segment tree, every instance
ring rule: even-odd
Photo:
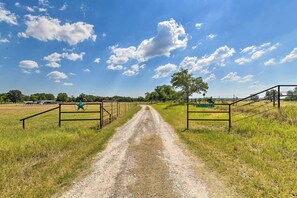
[[[287,93],[287,97],[284,99],[291,101],[297,101],[297,87],[295,87],[293,91],[291,90],[290,89]]]
[[[22,101],[22,96],[23,98],[22,92],[18,90],[10,90],[7,94],[7,98],[14,103],[21,101]]]
[[[57,96],[57,101],[66,102],[68,101],[68,97],[67,93],[59,93]]]
[[[188,102],[189,96],[190,96],[194,93],[198,93],[199,94],[203,92],[206,92],[208,88],[208,84],[202,80],[202,77],[196,77],[196,78],[185,69],[181,69],[180,71],[173,74],[171,80],[172,86],[175,88],[180,88],[183,95],[186,97],[186,101]]]

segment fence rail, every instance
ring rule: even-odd
[[[108,101],[104,101],[102,102],[90,102],[84,103],[85,105],[92,106],[98,106],[98,110],[85,110],[81,111],[77,110],[78,111],[68,110],[68,111],[63,109],[63,106],[66,106],[77,105],[77,103],[62,103],[58,104],[58,106],[53,108],[33,115],[20,119],[21,122],[22,120],[23,125],[23,129],[25,129],[25,121],[34,117],[53,111],[58,109],[58,126],[61,127],[62,122],[71,121],[99,121],[99,124],[100,128],[108,124],[114,120],[122,114],[124,114],[120,110],[121,106],[125,105],[124,106],[124,110],[125,109],[124,113],[128,111],[132,107],[137,105],[137,103],[133,103],[133,104],[126,102]],[[97,114],[99,115],[95,118],[63,118],[64,113],[65,114]]]
[[[250,106],[262,102],[266,100],[270,100],[270,102],[265,103],[248,110],[246,110],[250,112],[257,108],[265,106],[270,104],[271,102],[273,105],[273,107],[275,107],[277,102],[277,108],[280,109],[281,107],[281,97],[286,96],[293,96],[291,95],[287,95],[281,94],[281,88],[284,87],[297,87],[297,85],[276,85],[251,95],[228,104],[214,104],[214,106],[224,106],[224,105],[228,106],[228,110],[194,110],[189,110],[189,103],[187,103],[186,124],[186,128],[189,129],[189,121],[207,121],[205,122],[212,121],[225,121],[229,123],[229,130],[231,129],[232,125],[232,120],[234,120],[233,116],[234,117],[238,115],[243,114],[242,112],[233,114],[233,112],[238,112],[239,109],[243,107]],[[224,113],[228,114],[228,119],[223,119],[203,118],[190,118],[189,115],[192,114],[221,114],[219,113]],[[272,90],[274,90],[273,95],[270,99],[265,97],[254,100],[253,97],[254,97]],[[247,103],[239,105],[237,104],[244,101],[247,101]],[[254,114],[256,115],[261,114],[258,112]],[[262,112],[267,112],[267,110],[266,110]],[[251,115],[247,116],[251,118]],[[242,117],[241,120],[243,120]]]

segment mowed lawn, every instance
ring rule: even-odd
[[[205,161],[206,167],[217,173],[221,179],[225,181],[236,189],[239,194],[248,197],[297,197],[297,102],[283,102],[280,112],[270,104],[257,108],[250,106],[234,111],[234,121],[233,126],[230,132],[228,130],[228,123],[224,122],[190,122],[190,130],[185,131],[186,115],[186,106],[167,103],[161,103],[152,105],[162,116],[165,120],[173,126],[180,138],[197,157]],[[225,118],[229,115],[215,114],[199,114],[200,118]],[[192,118],[197,117],[197,115],[191,115]],[[264,111],[266,111],[262,114],[256,114]],[[196,107],[191,107],[193,111]]]
[[[0,197],[49,197],[60,192],[71,185],[74,179],[83,175],[89,170],[92,158],[100,151],[115,132],[115,128],[122,125],[127,122],[141,107],[132,107],[125,115],[123,111],[121,116],[113,122],[102,129],[99,129],[98,121],[70,122],[62,122],[62,127],[58,128],[58,110],[53,111],[26,121],[26,129],[22,130],[22,124],[19,120],[24,117],[55,107],[55,105],[33,105],[35,106],[15,105],[0,105]],[[84,117],[98,117],[98,114],[80,115],[65,115],[65,118]],[[75,107],[68,107],[70,111],[75,111]]]

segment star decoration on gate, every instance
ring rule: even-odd
[[[78,112],[80,109],[85,110],[84,106],[86,105],[81,101],[77,104],[76,103],[77,109]]]

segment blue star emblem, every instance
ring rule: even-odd
[[[84,108],[85,104],[81,101],[77,104],[77,110],[81,109],[84,110],[86,110]]]

